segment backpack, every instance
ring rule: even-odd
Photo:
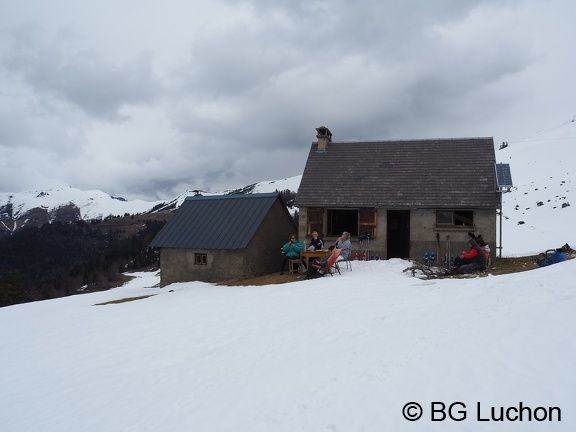
[[[485,255],[486,259],[486,267],[488,268],[491,264],[490,249],[488,244],[484,245],[486,246],[481,246],[481,248],[483,251]]]

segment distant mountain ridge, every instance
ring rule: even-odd
[[[170,211],[177,209],[187,197],[195,195],[197,191],[188,190],[169,200],[161,201],[127,200],[121,197],[110,195],[98,190],[84,191],[70,187],[57,188],[17,193],[0,193],[0,236],[12,233],[25,227],[40,226],[46,223],[59,222],[73,222],[81,220],[98,220],[113,216],[131,215]],[[275,180],[256,183],[237,189],[216,193],[203,193],[207,195],[262,193],[286,190],[296,192],[300,183],[301,175],[280,180]]]

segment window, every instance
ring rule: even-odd
[[[353,236],[364,236],[368,233],[372,238],[376,238],[377,210],[373,208],[349,209],[327,209],[326,211],[322,208],[309,208],[307,214],[307,235],[311,235],[312,231],[318,231],[321,235],[328,236],[340,236],[342,232],[347,231]],[[324,225],[324,218],[326,214],[326,225]]]
[[[473,227],[473,211],[467,211],[461,210],[453,211],[441,210],[436,211],[436,226],[445,226],[466,227],[468,228]]]
[[[327,215],[327,236],[336,236],[342,234],[343,231],[348,231],[351,236],[358,236],[358,223],[359,219],[358,210],[328,210]]]
[[[207,265],[207,254],[199,253],[195,253],[195,264],[198,265]]]
[[[454,223],[454,213],[451,211],[437,211],[436,214],[437,222],[436,220],[437,225],[453,225]]]

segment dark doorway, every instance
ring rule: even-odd
[[[388,210],[387,215],[387,258],[409,258],[410,248],[410,210]]]

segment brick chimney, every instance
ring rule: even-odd
[[[328,143],[332,141],[332,134],[329,129],[323,126],[316,128],[317,132],[318,146],[317,151],[320,152],[326,152]]]

